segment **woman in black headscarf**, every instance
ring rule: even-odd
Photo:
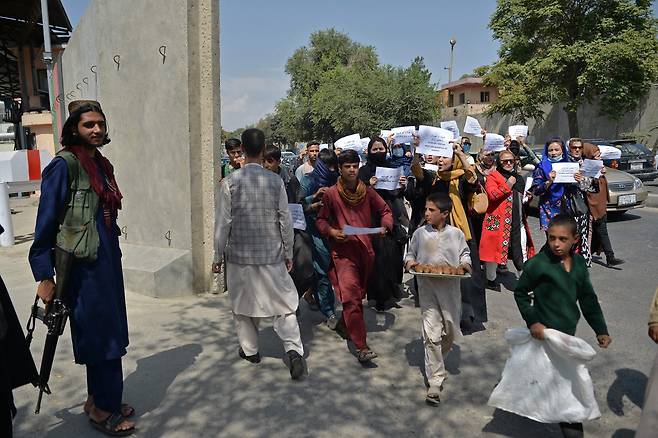
[[[375,253],[375,265],[368,286],[368,299],[376,301],[375,308],[380,311],[393,307],[395,302],[401,298],[401,287],[403,272],[403,266],[404,248],[408,240],[408,236],[404,228],[409,226],[409,220],[404,203],[404,191],[407,181],[403,174],[400,178],[400,188],[393,190],[376,189],[377,192],[387,204],[393,213],[394,221],[393,232],[382,237],[372,235],[372,242]],[[375,186],[377,182],[376,173],[376,167],[397,168],[387,157],[387,148],[385,140],[374,135],[368,145],[367,152],[367,163],[359,169],[358,178],[368,186]],[[379,223],[373,223],[372,227],[379,227]]]

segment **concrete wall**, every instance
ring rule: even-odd
[[[220,145],[219,92],[219,0],[93,0],[74,32],[63,57],[64,90],[72,99],[97,99],[107,115],[111,142],[103,151],[115,165],[117,180],[125,197],[118,221],[125,232],[122,242],[161,250],[145,252],[152,257],[162,257],[163,269],[173,259],[166,253],[168,249],[189,251],[191,257],[172,257],[180,263],[189,263],[193,281],[186,290],[168,291],[165,296],[210,289],[209,267],[212,260],[212,220],[214,216],[214,171]],[[144,270],[153,271],[153,260],[145,261]],[[126,257],[138,264],[139,258]],[[139,266],[128,266],[127,269],[138,270]]]
[[[650,134],[641,140],[651,149],[658,144],[658,128],[653,132],[649,133],[650,129],[658,127],[658,86],[654,86],[646,96],[640,100],[638,107],[617,121],[599,115],[599,107],[596,103],[583,105],[578,112],[580,134],[581,138],[597,138],[612,139],[620,138],[624,134],[632,133],[636,136],[639,134]],[[546,116],[544,120],[539,122],[532,120],[528,120],[530,143],[542,144],[553,136],[559,136],[565,139],[570,137],[567,118],[562,105],[546,105],[544,109]],[[490,132],[505,134],[508,126],[518,124],[517,120],[510,116],[495,115],[488,117],[482,114],[469,114],[479,119],[482,126]],[[463,127],[466,116],[466,111],[460,111],[456,118],[452,111],[443,111],[442,120],[457,120],[459,127]]]

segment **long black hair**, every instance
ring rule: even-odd
[[[83,114],[87,112],[95,112],[101,114],[105,121],[105,126],[106,130],[104,139],[102,144],[105,145],[111,142],[108,133],[107,119],[100,106],[93,103],[85,103],[79,107],[69,115],[62,128],[62,130],[60,142],[63,147],[79,145],[80,141],[78,136],[77,127]]]

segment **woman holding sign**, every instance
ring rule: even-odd
[[[556,215],[566,211],[568,202],[565,197],[569,191],[568,186],[564,183],[556,182],[557,173],[554,169],[554,165],[558,163],[569,163],[569,158],[565,143],[559,138],[555,137],[550,140],[545,144],[541,160],[538,166],[533,173],[533,184],[531,189],[535,196],[539,196],[539,209],[540,229],[547,231],[550,220]]]
[[[426,199],[430,193],[439,192],[448,194],[453,204],[449,219],[450,225],[459,228],[464,234],[469,246],[473,266],[472,279],[461,280],[462,304],[462,322],[468,326],[476,321],[487,321],[485,292],[482,284],[478,246],[475,242],[471,221],[466,208],[468,196],[477,189],[477,178],[474,166],[469,163],[468,155],[464,153],[459,143],[454,143],[454,150],[453,155],[448,157],[442,156],[436,157],[437,173],[421,168],[420,157],[417,153],[412,166],[412,172],[415,179],[414,198]]]
[[[500,285],[496,283],[496,271],[498,264],[506,265],[508,260],[512,260],[516,270],[521,271],[526,260],[534,255],[534,249],[528,224],[523,209],[523,198],[525,194],[525,183],[523,177],[515,171],[515,155],[510,151],[502,151],[498,157],[496,170],[489,175],[486,181],[485,187],[489,200],[489,204],[484,222],[480,247],[480,259],[486,263],[487,288],[493,290],[500,291]]]
[[[376,310],[383,311],[393,306],[395,302],[401,298],[401,286],[402,282],[404,249],[408,239],[407,233],[402,226],[409,227],[409,221],[403,197],[407,180],[402,172],[402,168],[393,164],[387,157],[387,151],[386,142],[380,137],[374,135],[367,146],[367,163],[359,169],[358,177],[368,187],[372,187],[386,203],[389,207],[393,214],[394,224],[393,233],[377,237],[373,236],[372,243],[375,254],[374,268],[368,284],[368,300],[374,300]],[[389,179],[393,178],[398,180],[391,186],[383,187],[384,174]],[[396,174],[389,170],[401,170]],[[379,226],[376,222],[373,226]]]

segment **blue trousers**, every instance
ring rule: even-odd
[[[330,264],[330,255],[327,246],[322,238],[316,234],[311,234],[313,241],[313,266],[316,273],[316,283],[314,289],[314,296],[319,305],[321,313],[327,317],[335,314],[335,301],[334,292],[327,274]]]
[[[94,405],[99,409],[111,413],[117,414],[121,412],[121,407],[123,387],[123,379],[121,359],[108,360],[92,365],[86,364],[88,394],[94,397]]]

